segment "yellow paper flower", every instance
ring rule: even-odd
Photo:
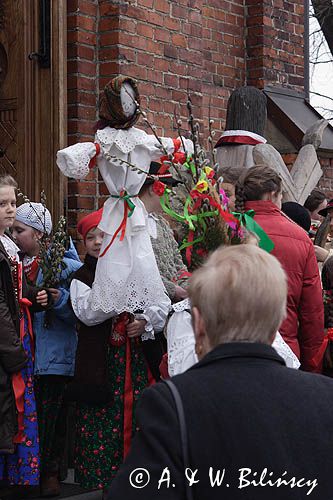
[[[196,190],[200,193],[202,193],[208,190],[208,182],[205,180],[201,180],[196,184],[195,189]]]
[[[211,167],[205,167],[204,170],[205,173],[208,178],[209,178],[213,177],[215,172],[214,171]]]

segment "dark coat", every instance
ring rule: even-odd
[[[274,349],[267,345],[244,343],[230,343],[217,347],[186,372],[172,379],[180,392],[183,403],[189,439],[190,466],[192,470],[198,469],[196,477],[200,482],[193,487],[194,500],[254,500],[299,500],[308,498],[321,500],[332,498],[331,471],[333,467],[332,443],[333,439],[333,379],[287,368]],[[160,382],[144,392],[137,408],[137,420],[139,428],[126,461],[111,485],[109,499],[184,500],[184,468],[180,446],[180,434],[174,402],[168,387]],[[267,486],[268,479],[276,480],[281,477],[291,481],[293,476],[311,481],[318,480],[310,496],[305,495],[313,487]],[[150,474],[150,482],[145,488],[139,489],[129,486],[130,473],[137,468],[146,468]],[[209,467],[213,467],[215,476],[217,470],[226,471],[222,486],[210,487]],[[158,482],[165,467],[169,468],[171,476],[170,488],[165,480],[158,490]],[[261,480],[266,486],[256,486],[245,482],[259,479],[267,467],[266,479]],[[252,470],[245,478],[246,472],[245,467]],[[141,482],[146,481],[144,473]]]
[[[95,326],[88,326],[80,321],[77,322],[78,342],[76,354],[74,380],[68,385],[67,395],[68,399],[89,404],[99,404],[111,402],[113,398],[110,388],[107,386],[108,374],[107,372],[108,368],[107,360],[108,354],[108,342],[111,331],[112,323],[111,319]],[[87,254],[83,266],[73,274],[72,279],[76,279],[91,287],[94,280],[96,267],[97,263],[97,259]]]
[[[20,327],[19,312],[19,308],[15,294],[11,271],[10,263],[6,251],[0,241],[0,453],[14,453],[13,438],[17,431],[17,420],[15,400],[12,387],[11,375],[21,370],[26,364],[27,358],[20,341],[19,331]],[[42,310],[44,309],[36,305],[36,294],[41,289],[28,286],[23,275],[23,296],[35,304],[34,310]]]

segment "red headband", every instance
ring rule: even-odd
[[[103,207],[97,211],[91,213],[83,218],[78,224],[78,231],[82,236],[85,242],[87,234],[92,228],[97,227],[101,220],[103,211]]]

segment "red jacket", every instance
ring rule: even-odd
[[[276,245],[271,253],[279,260],[288,277],[287,315],[279,330],[283,338],[300,360],[303,369],[310,371],[319,371],[319,367],[317,367],[311,362],[321,345],[324,337],[324,315],[321,284],[317,263],[312,242],[304,230],[282,213],[275,204],[270,201],[246,201],[245,210],[253,209],[255,213],[255,219]]]

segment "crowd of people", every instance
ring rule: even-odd
[[[51,234],[52,220],[49,211],[40,203],[27,202],[16,209],[15,182],[8,174],[0,178],[1,270],[1,365],[2,375],[0,440],[1,446],[1,480],[22,487],[41,485],[44,496],[59,494],[60,467],[66,443],[66,414],[69,401],[76,401],[76,433],[75,456],[76,480],[86,489],[108,488],[129,450],[132,436],[136,429],[135,406],[145,388],[162,378],[182,373],[202,358],[202,348],[196,344],[191,315],[192,304],[187,291],[190,273],[188,272],[169,224],[163,216],[159,198],[151,189],[151,181],[145,183],[140,194],[149,215],[149,229],[157,262],[166,291],[165,301],[148,316],[141,312],[116,316],[93,311],[90,305],[90,295],[104,234],[99,227],[103,208],[81,219],[78,229],[87,251],[82,265],[72,241],[64,255],[65,266],[60,287],[42,290],[43,277],[39,264],[39,241],[45,231]],[[322,288],[315,248],[309,236],[311,220],[309,210],[297,205],[297,211],[309,216],[308,232],[281,211],[281,180],[272,169],[260,166],[251,168],[234,183],[236,209],[243,212],[254,210],[256,219],[275,244],[272,253],[282,265],[288,280],[286,314],[281,324],[277,321],[274,333],[280,336],[283,346],[277,349],[286,361],[291,358],[290,366],[313,372],[322,372],[322,359],[318,358],[324,339],[324,310]],[[219,324],[224,324],[223,343],[247,340],[253,319],[250,313],[228,337],[225,327],[234,316],[239,318],[244,304],[240,301],[233,301],[224,309],[229,292],[227,288],[219,307],[206,296],[208,313],[206,320],[210,332],[216,332]],[[247,301],[252,303],[254,316],[258,315],[255,303],[260,299],[247,292],[257,287],[251,280],[243,283]],[[320,202],[323,215],[311,213],[317,222],[329,211],[326,198]],[[163,357],[167,351],[169,357],[167,371],[163,365]],[[212,284],[217,271],[213,269],[212,276],[206,276],[206,281]],[[45,316],[53,310],[51,323],[46,323]],[[199,284],[192,284],[193,293],[198,293]],[[307,202],[319,194],[316,189]],[[263,342],[259,334],[252,341]],[[221,315],[214,319],[214,310]],[[266,343],[273,343],[274,335]]]
[[[224,213],[233,213],[243,222],[246,235],[240,244],[217,249],[193,274],[189,271],[178,232],[163,209],[155,181],[171,187],[179,181],[158,161],[160,152],[149,135],[134,128],[132,101],[116,116],[101,99],[101,120],[94,143],[82,143],[59,151],[58,166],[69,176],[85,176],[92,160],[96,160],[111,194],[105,206],[81,219],[77,228],[85,247],[84,260],[80,258],[71,239],[67,240],[57,286],[45,286],[40,248],[52,231],[52,216],[43,203],[27,201],[16,208],[16,181],[9,175],[0,176],[0,474],[1,486],[10,486],[16,499],[23,498],[29,487],[40,486],[43,497],[59,496],[63,457],[67,441],[67,414],[69,405],[75,403],[75,479],[85,490],[101,489],[108,498],[192,498],[181,471],[184,466],[199,470],[225,463],[234,482],[241,463],[252,470],[268,467],[299,477],[315,476],[326,493],[330,487],[321,470],[333,417],[326,395],[333,387],[329,377],[311,376],[303,372],[329,375],[333,284],[332,249],[314,245],[313,238],[321,221],[333,214],[333,204],[316,188],[303,206],[293,202],[282,204],[283,188],[281,178],[271,167],[258,165],[247,169],[221,167],[215,174],[217,195],[223,193]],[[148,490],[131,487],[127,478],[136,467],[143,467],[155,474],[156,484]],[[173,493],[157,490],[158,476],[168,466],[178,486]],[[162,381],[176,375],[176,389],[184,406],[187,427],[169,388]],[[109,153],[115,147],[126,156],[132,151],[132,161],[141,172],[130,170]],[[169,155],[180,150],[185,138],[162,140]],[[196,498],[207,498],[208,476],[194,489]],[[303,438],[311,431],[313,460],[322,459],[311,468],[311,454]],[[278,451],[269,456],[265,451],[273,445]],[[113,128],[115,119],[124,127]],[[282,498],[276,491],[269,498]],[[183,439],[184,426],[189,438]],[[182,446],[188,441],[189,453]]]

